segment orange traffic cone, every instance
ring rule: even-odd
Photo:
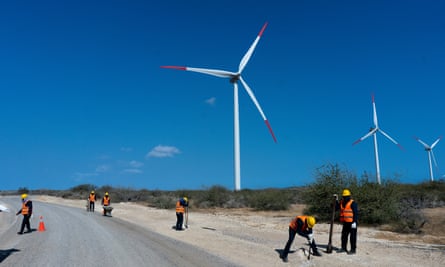
[[[43,216],[40,216],[40,219],[38,231],[41,232],[42,232],[46,230],[45,227],[43,220]]]

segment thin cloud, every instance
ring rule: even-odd
[[[154,157],[155,158],[160,158],[173,157],[176,155],[181,153],[181,151],[177,148],[173,146],[167,146],[159,145],[155,147],[146,155],[146,158]]]
[[[97,176],[99,175],[96,173],[86,173],[78,172],[74,174],[74,180],[77,182],[81,182],[85,180],[86,179]]]
[[[143,172],[142,170],[138,169],[126,169],[122,171],[125,173],[139,174]]]
[[[205,103],[212,106],[215,105],[216,101],[216,98],[215,97],[211,97],[211,98],[205,100]]]
[[[134,160],[133,160],[129,162],[129,165],[133,168],[141,168],[144,164],[144,163]]]
[[[129,152],[133,151],[133,148],[131,147],[121,147],[121,151],[125,152]]]
[[[106,164],[102,164],[104,165],[100,165],[97,167],[96,168],[95,172],[98,173],[102,173],[106,172],[110,170],[110,166]]]

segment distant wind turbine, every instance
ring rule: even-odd
[[[381,129],[379,128],[378,123],[376,108],[375,99],[374,100],[374,95],[372,95],[373,115],[374,128],[373,126],[368,133],[354,142],[353,145],[357,144],[372,135],[373,135],[374,139],[375,162],[376,166],[376,174],[377,184],[381,184],[380,170],[379,159],[378,151],[377,138],[377,132],[379,132],[395,144],[399,146],[403,150],[402,146],[386,133]]]
[[[432,160],[433,160],[436,167],[437,167],[437,163],[435,158],[434,156],[433,149],[441,139],[443,137],[439,137],[431,146],[428,145],[417,137],[415,137],[416,140],[423,145],[428,154],[429,165],[430,177],[431,181],[434,181],[432,164]]]
[[[228,78],[234,87],[234,173],[235,191],[239,191],[241,189],[240,180],[240,144],[239,121],[238,85],[239,80],[254,103],[266,124],[270,132],[275,143],[277,142],[276,138],[270,125],[266,117],[253,92],[241,76],[242,71],[246,66],[256,47],[267,25],[267,21],[260,31],[258,35],[242,59],[239,65],[238,72],[232,72],[223,70],[198,68],[179,66],[161,66],[161,68],[175,69],[200,73],[223,78]]]

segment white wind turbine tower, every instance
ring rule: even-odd
[[[161,68],[165,68],[181,70],[201,73],[223,78],[228,78],[233,85],[234,91],[234,174],[235,190],[238,191],[241,189],[240,182],[240,144],[239,121],[238,85],[239,80],[254,103],[266,124],[275,142],[277,141],[272,129],[266,117],[253,92],[241,76],[242,71],[246,66],[256,47],[267,25],[267,21],[260,31],[258,35],[242,59],[237,72],[232,72],[223,70],[198,68],[179,66],[161,66]]]
[[[379,128],[378,123],[376,108],[374,97],[374,95],[372,95],[373,115],[373,119],[374,125],[367,134],[355,141],[353,144],[354,145],[362,141],[372,135],[373,135],[374,139],[375,162],[376,166],[376,174],[377,184],[381,184],[380,170],[379,159],[378,151],[377,138],[377,132],[381,133],[387,138],[402,149],[402,146],[386,133],[381,129]]]
[[[431,181],[434,181],[432,164],[432,160],[433,160],[436,167],[437,167],[437,163],[435,158],[434,156],[433,149],[441,139],[443,137],[440,137],[430,146],[421,140],[419,138],[415,137],[417,141],[423,145],[428,154],[429,166],[430,173],[430,177]]]

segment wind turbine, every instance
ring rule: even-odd
[[[246,66],[256,47],[268,23],[266,22],[261,29],[255,40],[241,60],[239,67],[237,72],[233,72],[222,70],[201,68],[197,68],[181,66],[161,66],[161,68],[175,69],[179,70],[195,72],[214,76],[222,78],[228,78],[233,85],[234,91],[233,96],[234,94],[234,173],[235,191],[239,191],[241,189],[240,182],[240,144],[239,121],[239,112],[238,89],[238,81],[240,81],[258,110],[266,124],[270,132],[275,143],[277,142],[276,138],[267,118],[266,117],[253,92],[244,80],[241,75],[242,72]]]
[[[423,145],[428,154],[429,166],[430,173],[430,177],[431,181],[434,181],[432,165],[432,158],[436,167],[437,167],[437,163],[435,158],[434,156],[433,149],[441,139],[443,137],[439,137],[431,146],[428,145],[417,137],[415,137],[416,140]]]
[[[374,141],[375,160],[376,168],[376,175],[377,183],[381,185],[380,172],[379,157],[378,153],[377,136],[377,132],[379,132],[384,135],[384,136],[402,149],[402,146],[386,133],[381,129],[379,128],[378,123],[376,108],[375,99],[374,100],[374,95],[372,95],[373,115],[373,117],[374,127],[371,127],[370,131],[365,135],[354,142],[353,145],[357,144],[372,135],[373,135]]]

